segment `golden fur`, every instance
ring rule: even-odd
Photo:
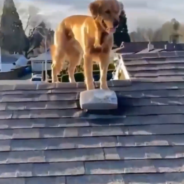
[[[117,26],[119,21],[119,16],[122,11],[122,5],[116,0],[96,0],[89,5],[89,9],[92,16],[81,15],[77,15],[71,16],[66,18],[60,23],[55,32],[54,44],[51,48],[51,53],[53,62],[52,67],[52,82],[58,82],[58,78],[57,76],[60,72],[63,66],[65,60],[69,61],[68,71],[69,77],[70,82],[75,82],[74,76],[74,72],[76,67],[80,62],[83,56],[84,62],[84,73],[87,90],[94,89],[92,70],[93,62],[95,61],[99,63],[101,77],[100,78],[100,89],[108,89],[106,78],[110,57],[110,52],[112,48],[113,44],[113,32]]]

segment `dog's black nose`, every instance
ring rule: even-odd
[[[119,21],[115,20],[113,24],[114,27],[117,27],[119,25]]]

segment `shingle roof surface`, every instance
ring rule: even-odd
[[[140,184],[147,183],[162,184],[171,183],[178,184],[184,182],[184,83],[180,77],[170,80],[149,80],[117,81],[109,82],[109,86],[116,91],[119,99],[119,109],[114,111],[107,112],[83,111],[79,109],[78,104],[79,91],[84,90],[84,83],[72,84],[44,84],[37,86],[32,84],[6,85],[0,85],[0,184],[112,184]]]
[[[154,43],[155,48],[153,50],[149,51],[147,48],[146,43],[143,42],[144,48],[138,52],[136,52],[130,53],[136,45],[137,48],[139,44],[140,43],[135,44],[131,43],[125,43],[125,47],[120,49],[115,52],[120,53],[122,53],[124,61],[131,78],[156,78],[165,77],[172,78],[178,76],[182,77],[183,75],[184,77],[184,44],[167,44],[167,48],[165,51],[163,46],[159,48],[157,47],[162,44],[164,47],[164,43]],[[126,51],[131,54],[126,54],[125,50]]]
[[[184,57],[182,58],[183,57],[177,58],[179,57],[175,58],[146,58],[128,61],[125,60],[125,64],[127,69],[129,73],[132,78],[138,78],[142,77],[147,78],[152,78],[167,77],[184,76]]]

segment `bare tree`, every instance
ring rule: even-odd
[[[131,42],[136,42],[136,32],[135,31],[133,32],[130,33]]]
[[[36,6],[31,5],[26,8],[21,6],[21,4],[17,4],[16,7],[17,5],[17,10],[19,13],[21,19],[23,20],[24,24],[24,29],[25,33],[28,29],[33,29],[39,25],[43,20],[44,18],[40,13],[40,12],[39,8],[35,7]]]
[[[131,33],[130,34],[130,35],[132,42],[140,42],[145,41],[149,42],[158,41],[162,41],[183,42],[184,40],[184,25],[174,19],[170,20],[172,21],[168,21],[163,24],[163,25],[156,29],[152,28],[146,28],[138,27],[137,30]]]
[[[180,33],[181,37],[180,38],[180,42],[182,42],[183,44],[184,40],[184,24],[181,24],[180,29]]]
[[[170,41],[174,43],[178,43],[180,39],[181,36],[182,38],[181,29],[180,31],[181,25],[176,19],[172,19],[171,22],[171,23],[173,27],[173,32],[170,36]]]
[[[149,43],[150,43],[154,40],[152,40],[154,36],[154,31],[151,29],[144,29],[142,33],[145,40]]]
[[[0,8],[0,25],[1,23],[1,18],[3,11],[2,13],[2,8]]]
[[[162,38],[162,32],[160,28],[156,30],[155,29],[152,41],[157,41],[155,42],[159,41],[163,41]]]
[[[174,29],[173,31],[173,26],[171,22],[172,21],[167,21],[167,22],[163,24],[161,28],[162,36],[162,41],[170,41],[170,37],[173,33]]]

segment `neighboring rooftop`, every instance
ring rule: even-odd
[[[179,184],[184,182],[184,85],[184,81],[180,78],[173,78],[172,81],[167,79],[157,80],[110,81],[109,86],[118,93],[119,105],[119,109],[112,111],[91,111],[87,112],[80,109],[78,105],[79,92],[84,89],[84,83],[71,84],[67,83],[57,84],[20,84],[0,85],[0,184],[80,184],[84,183],[89,184],[128,184],[132,183],[137,184],[147,183],[161,184],[172,183]]]
[[[177,76],[183,77],[184,75],[184,44],[170,44],[163,42],[156,42],[152,43],[152,44],[154,48],[150,50],[148,48],[148,43],[144,42],[142,43],[135,43],[137,44],[129,43],[124,43],[124,48],[116,49],[118,53],[123,55],[123,58],[126,66],[131,78],[144,78],[146,79],[151,78],[155,78],[166,77],[171,78]]]
[[[125,60],[125,64],[131,78],[152,78],[167,77],[171,78],[177,76],[179,76],[184,77],[184,57],[166,58],[167,57],[163,58],[153,58],[145,59],[145,58],[134,60],[129,61]]]
[[[184,43],[170,43],[162,41],[160,42],[151,42],[151,43],[154,47],[154,49],[152,49],[149,51],[148,50],[145,52],[149,53],[148,52],[153,52],[154,50],[158,50],[173,51],[177,50],[179,51],[183,51],[184,49]],[[147,48],[148,48],[148,42],[133,42],[129,43],[123,43],[124,47],[120,49],[119,48],[119,53],[128,53],[132,52],[133,53],[137,53],[141,52]]]

